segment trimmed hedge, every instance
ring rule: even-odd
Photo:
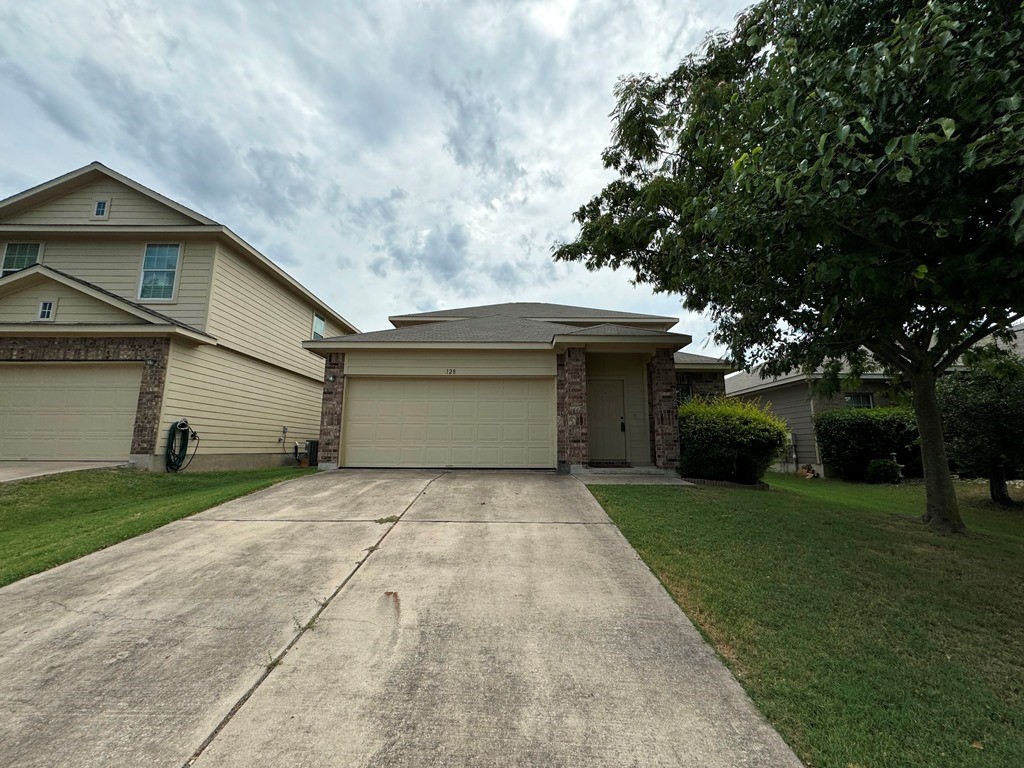
[[[697,398],[679,407],[680,441],[680,471],[683,476],[748,484],[757,483],[774,461],[785,444],[787,433],[786,424],[758,404],[725,398]]]
[[[869,463],[875,459],[890,459],[895,452],[897,463],[904,465],[904,475],[910,477],[921,476],[916,420],[912,409],[900,407],[880,408],[847,408],[825,411],[815,416],[814,427],[822,462],[837,471],[843,480],[862,481],[866,479]]]

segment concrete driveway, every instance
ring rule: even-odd
[[[798,760],[754,709],[745,694],[578,480],[542,473],[340,471],[301,478],[235,501],[0,590],[0,760],[4,766],[497,766],[800,766]]]

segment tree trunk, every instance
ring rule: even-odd
[[[934,372],[929,371],[912,375],[913,404],[920,437],[920,444],[926,491],[926,510],[922,520],[933,527],[944,530],[958,532],[965,530],[949,469],[943,433],[941,415],[937,399]]]
[[[1001,506],[1008,507],[1014,507],[1013,501],[1009,494],[1006,479],[1006,474],[1005,459],[1000,459],[995,462],[990,469],[989,478],[989,482],[990,496],[992,501]]]

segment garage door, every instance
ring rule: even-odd
[[[141,364],[118,364],[92,363],[70,364],[53,363],[37,364],[1,363],[0,368],[0,459],[62,460],[66,459],[103,460],[127,459],[130,450],[142,370]]]
[[[553,379],[373,379],[351,378],[346,381],[342,462],[344,466],[385,467],[450,467],[543,468],[555,467],[555,384]]]

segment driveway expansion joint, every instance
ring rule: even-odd
[[[471,524],[494,525],[557,525],[580,526],[615,526],[611,521],[561,521],[539,520],[479,520],[457,519],[434,519],[428,520],[421,519],[404,521],[411,524]]]
[[[397,517],[397,520],[389,525],[374,545],[365,550],[366,554],[356,562],[355,566],[336,588],[326,599],[318,603],[318,608],[306,623],[301,625],[282,651],[271,659],[265,666],[263,671],[254,683],[239,699],[184,764],[182,768],[191,768],[222,731],[266,680],[274,670],[281,664],[285,657],[298,642],[316,623],[319,618],[348,584],[406,514],[425,493],[432,483],[444,476],[445,472],[441,472],[429,480]],[[363,519],[358,522],[369,522]]]

